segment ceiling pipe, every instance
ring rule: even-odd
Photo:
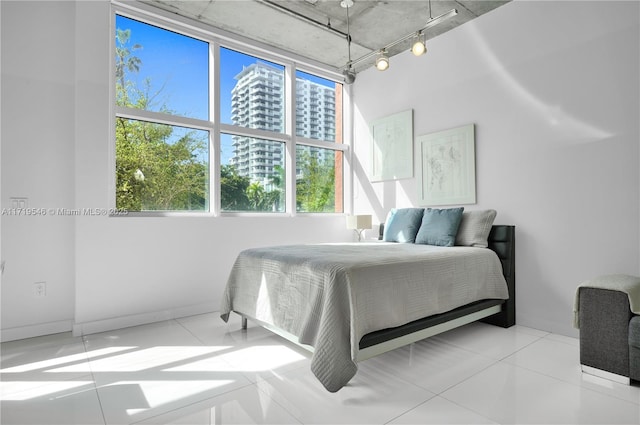
[[[287,14],[294,17],[307,22],[320,28],[327,30],[347,39],[349,38],[348,34],[331,27],[330,23],[326,24],[308,17],[292,10],[286,8],[281,5],[270,0],[257,0],[260,2],[274,9]]]

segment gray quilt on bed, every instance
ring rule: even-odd
[[[280,246],[245,250],[239,254],[230,274],[221,305],[221,316],[226,322],[231,311],[271,324],[298,337],[299,342],[314,347],[311,370],[328,391],[334,392],[345,386],[357,371],[356,361],[359,343],[362,336],[373,331],[397,326],[431,315],[441,313],[478,300],[490,298],[508,299],[508,292],[500,261],[494,252],[486,248],[440,247],[425,245],[375,242],[371,243]]]

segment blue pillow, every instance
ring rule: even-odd
[[[385,225],[383,233],[383,241],[392,242],[409,243],[413,243],[421,224],[424,211],[424,208],[404,208],[400,209],[392,209],[389,213]]]
[[[462,206],[458,208],[438,209],[427,208],[424,213],[421,225],[415,239],[415,243],[442,246],[454,246],[457,233],[462,217],[464,209]]]

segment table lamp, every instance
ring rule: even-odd
[[[362,238],[362,232],[366,229],[372,229],[372,215],[348,215],[347,218],[347,229],[351,229],[355,230],[358,235],[358,241],[360,242]]]

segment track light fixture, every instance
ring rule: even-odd
[[[412,44],[411,51],[415,56],[419,56],[427,52],[426,45],[424,39],[423,33],[420,31],[415,36]]]
[[[375,65],[378,70],[383,71],[389,68],[389,59],[387,55],[384,50],[381,50],[375,62]]]
[[[351,84],[355,81],[356,77],[356,74],[354,70],[350,67],[343,71],[344,81],[347,84]]]

